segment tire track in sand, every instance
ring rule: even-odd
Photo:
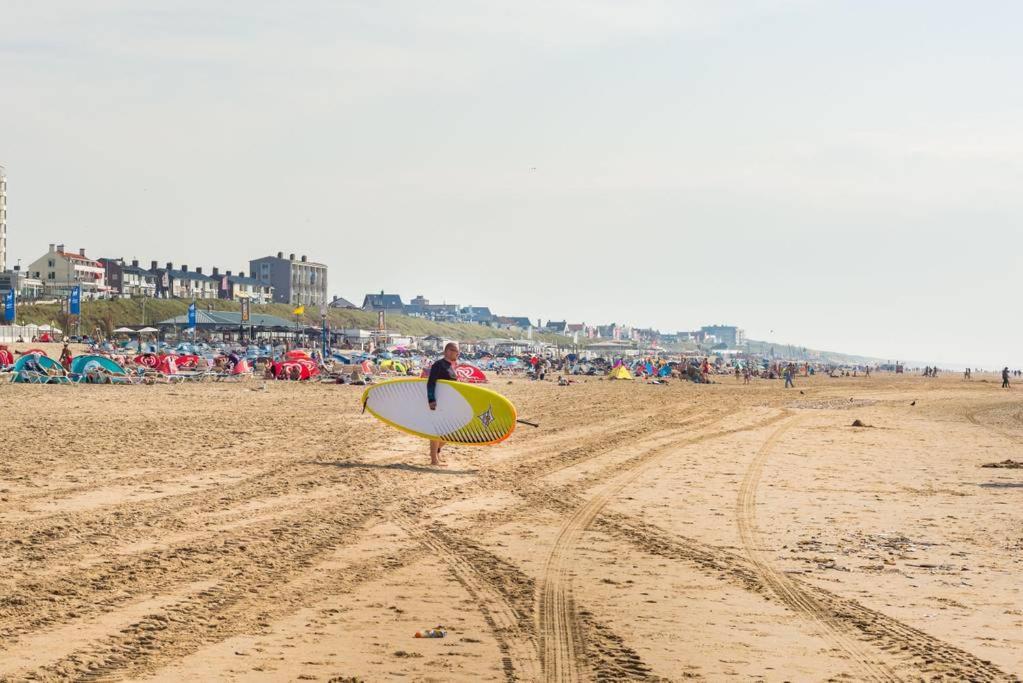
[[[992,663],[894,618],[822,588],[793,577],[789,580],[798,584],[851,630],[860,631],[862,637],[931,678],[990,682],[997,681],[1019,681],[1018,677],[1005,672]],[[605,513],[596,519],[596,527],[608,535],[628,543],[640,550],[659,557],[692,564],[710,576],[727,581],[770,599],[777,599],[747,557],[663,529],[638,518],[620,513]]]
[[[1010,402],[1001,402],[980,408],[974,407],[965,409],[963,415],[971,424],[981,427],[1006,439],[1018,443],[1023,441],[1023,437],[1019,433],[1005,427],[983,421],[978,416],[1003,411],[1007,412],[1014,408],[1019,408],[1021,404],[1019,400]],[[1023,425],[1023,411],[1013,413],[1007,416],[1011,420]]]
[[[736,509],[737,521],[743,550],[760,579],[777,596],[780,601],[795,612],[811,619],[823,627],[827,637],[851,659],[866,677],[873,680],[886,681],[900,680],[893,670],[875,657],[873,653],[850,634],[848,626],[835,618],[834,613],[801,586],[773,568],[759,550],[760,545],[756,525],[756,512],[757,490],[768,455],[789,429],[798,424],[799,417],[781,425],[770,435],[757,452],[748,467],[739,489]]]
[[[530,614],[523,614],[506,595],[509,589],[499,590],[485,574],[491,571],[510,578],[519,586],[525,586],[525,593],[532,595],[532,583],[522,580],[514,581],[517,570],[510,565],[445,531],[443,525],[436,523],[424,528],[405,515],[396,515],[394,521],[406,532],[444,560],[453,576],[473,599],[492,633],[502,654],[502,665],[506,680],[510,682],[521,680],[534,681],[540,678],[540,664],[537,657],[534,632],[523,627],[528,621]]]
[[[618,496],[621,491],[663,458],[675,450],[707,440],[748,430],[763,425],[759,423],[755,426],[713,431],[677,441],[659,444],[642,453],[614,466],[612,470],[620,473],[579,506],[569,515],[555,539],[544,566],[536,607],[537,629],[540,640],[540,655],[545,681],[579,681],[593,678],[586,654],[585,630],[576,607],[571,584],[571,569],[575,549],[581,536],[594,522],[608,503]],[[642,680],[649,677],[645,667],[637,667],[622,678]],[[705,428],[721,422],[733,413],[722,413],[698,426]],[[784,414],[771,417],[768,422],[778,421]]]
[[[527,579],[517,568],[502,561],[438,522],[424,528],[416,522],[414,511],[422,507],[422,500],[404,505],[402,511],[392,517],[393,521],[431,550],[448,559],[453,576],[476,600],[480,611],[494,635],[503,656],[503,667],[507,680],[541,680],[542,656],[538,658],[533,603],[534,581]],[[682,414],[683,419],[666,428],[652,427],[649,419],[640,420],[625,430],[618,428],[592,436],[540,464],[516,462],[494,469],[489,478],[497,489],[520,489],[531,485],[535,487],[546,476],[602,455],[638,439],[660,444],[661,440],[681,434],[681,428],[714,424],[725,416],[708,416],[690,406]],[[616,680],[626,679],[650,671],[634,652],[584,615],[582,623],[600,644],[600,659],[614,670]],[[447,501],[454,497],[462,498],[482,487],[478,481],[447,488],[438,498]],[[508,583],[520,585],[525,581],[529,582],[529,607],[525,610],[520,604],[519,595],[508,595]],[[507,513],[502,511],[491,519],[477,521],[472,528],[477,532],[494,524],[507,522]],[[480,569],[500,565],[496,572]],[[442,501],[435,499],[431,504],[436,505]]]
[[[434,523],[417,531],[428,538],[422,538],[423,545],[453,563],[452,572],[470,595],[479,599],[481,612],[494,633],[502,651],[505,675],[507,681],[537,681],[542,679],[534,623],[534,599],[536,582],[515,565],[489,551],[463,532],[457,531],[440,523]],[[651,672],[637,652],[624,643],[620,636],[596,620],[588,610],[580,609],[580,622],[586,635],[587,653],[596,659],[595,681],[612,681],[646,679]]]

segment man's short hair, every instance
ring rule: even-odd
[[[459,350],[459,347],[457,342],[449,342],[445,345],[444,350],[446,352],[449,350]]]

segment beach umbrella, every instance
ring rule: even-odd
[[[459,364],[455,369],[456,376],[459,381],[469,383],[485,383],[488,381],[484,373],[478,368],[474,366],[466,364]]]
[[[114,333],[123,333],[134,334],[135,330],[131,328],[125,327],[120,327],[113,330]]]
[[[136,364],[155,369],[160,365],[160,358],[154,353],[144,353],[135,357],[134,361]]]

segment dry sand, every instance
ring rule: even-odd
[[[251,383],[138,387],[0,385],[0,680],[405,680],[410,681],[690,679],[724,680],[1006,680],[1023,671],[1023,470],[981,465],[1023,457],[1023,393],[1001,391],[995,378],[880,377],[798,380],[798,389],[783,391],[780,382],[652,385],[592,380],[568,387],[499,378],[493,383],[541,428],[520,427],[510,441],[493,448],[448,448],[449,470],[426,468],[425,444],[359,413],[358,387]],[[445,639],[414,639],[415,631],[440,625],[449,631]]]

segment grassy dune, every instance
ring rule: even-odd
[[[83,301],[81,328],[83,333],[94,332],[97,328],[107,334],[117,327],[148,325],[173,317],[186,314],[190,301],[149,299],[145,303],[145,317],[141,300],[135,299]],[[520,338],[519,333],[472,324],[440,323],[406,316],[390,315],[386,318],[388,330],[415,336],[435,335],[440,337],[471,341],[488,338]],[[18,306],[18,320],[20,324],[55,324],[62,329],[67,329],[66,319],[57,304]],[[377,314],[358,310],[328,309],[328,318],[332,327],[375,329],[377,322]],[[252,312],[274,315],[289,320],[295,320],[291,306],[283,304],[252,305]],[[238,302],[213,300],[197,302],[200,307],[211,306],[213,310],[240,311]],[[298,317],[303,323],[315,326],[320,324],[320,309],[309,307],[304,315]],[[539,334],[537,338],[548,342],[570,344],[570,339],[559,335]]]

